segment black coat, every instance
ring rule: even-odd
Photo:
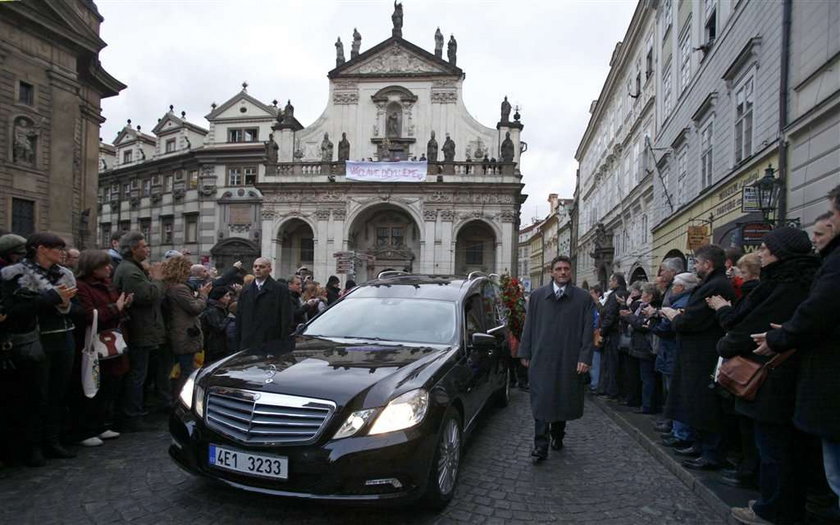
[[[722,268],[713,270],[692,293],[682,314],[676,316],[672,322],[673,330],[677,334],[678,348],[671,387],[666,406],[666,416],[684,423],[703,431],[715,432],[719,431],[721,418],[719,398],[715,390],[709,387],[712,382],[712,375],[718,360],[716,348],[717,341],[725,334],[715,318],[715,313],[706,303],[705,299],[717,294],[730,301],[734,301],[735,293],[729,280]]]
[[[233,317],[229,316],[226,307],[214,299],[210,299],[200,317],[201,321],[202,330],[204,338],[205,362],[209,363],[220,359],[230,354],[227,341],[227,337],[228,325],[234,321]]]
[[[573,420],[582,417],[584,401],[584,388],[588,381],[588,375],[576,373],[579,361],[591,366],[593,351],[593,302],[587,291],[568,283],[565,288],[565,295],[558,300],[554,295],[553,285],[549,284],[534,291],[529,300],[518,357],[530,360],[529,371],[529,381],[532,412],[535,419],[551,422]]]
[[[274,353],[282,353],[291,351],[291,344],[290,333],[292,321],[292,308],[288,288],[269,276],[259,290],[255,281],[243,289],[238,302],[236,321],[237,338],[240,350],[253,349]]]
[[[767,332],[767,343],[772,350],[778,352],[797,347],[800,357],[800,365],[797,382],[794,424],[804,431],[832,441],[840,441],[840,368],[840,302],[840,236],[836,236],[822,252],[823,262],[815,277],[809,295],[798,307],[791,318],[779,329]]]
[[[780,324],[790,319],[799,304],[806,298],[819,264],[815,256],[802,256],[776,262],[763,268],[761,272],[761,282],[739,301],[740,320],[729,328],[725,336],[718,341],[717,349],[720,357],[729,358],[739,355],[763,363],[770,359],[753,353],[757,345],[752,341],[751,334],[765,332],[771,323]],[[758,421],[788,425],[794,413],[796,376],[799,358],[796,352],[777,368],[770,371],[766,381],[759,390],[754,401],[736,400],[735,410]]]
[[[749,310],[747,298],[752,291],[759,285],[759,280],[754,280],[744,281],[741,285],[741,297],[731,306],[725,306],[715,311],[716,318],[723,329],[727,330],[742,320]]]

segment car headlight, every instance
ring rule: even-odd
[[[428,406],[428,392],[422,389],[418,389],[407,392],[392,400],[378,416],[369,432],[369,435],[380,434],[410,428],[420,423],[426,414]]]
[[[195,385],[195,380],[200,369],[197,369],[189,376],[182,387],[179,397],[180,400],[187,409],[192,409]]]
[[[370,419],[377,409],[368,409],[353,412],[345,421],[338,430],[333,437],[333,439],[339,439],[349,437],[356,434]]]

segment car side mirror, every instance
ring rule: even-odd
[[[303,332],[305,328],[306,324],[304,323],[299,323],[296,327],[294,334],[297,335],[301,335]]]
[[[486,350],[494,349],[497,345],[498,342],[495,336],[485,333],[477,332],[472,335],[472,346],[477,349],[488,349]]]

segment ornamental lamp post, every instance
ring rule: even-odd
[[[758,206],[766,222],[771,223],[775,222],[775,218],[777,211],[779,196],[782,189],[782,183],[779,179],[775,177],[775,171],[770,164],[765,170],[763,177],[755,181],[752,185],[756,190],[758,201]]]

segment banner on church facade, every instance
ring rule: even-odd
[[[346,161],[346,179],[349,180],[369,182],[424,182],[428,171],[428,162],[424,161],[420,162],[413,162],[409,161],[401,162],[364,162]]]

